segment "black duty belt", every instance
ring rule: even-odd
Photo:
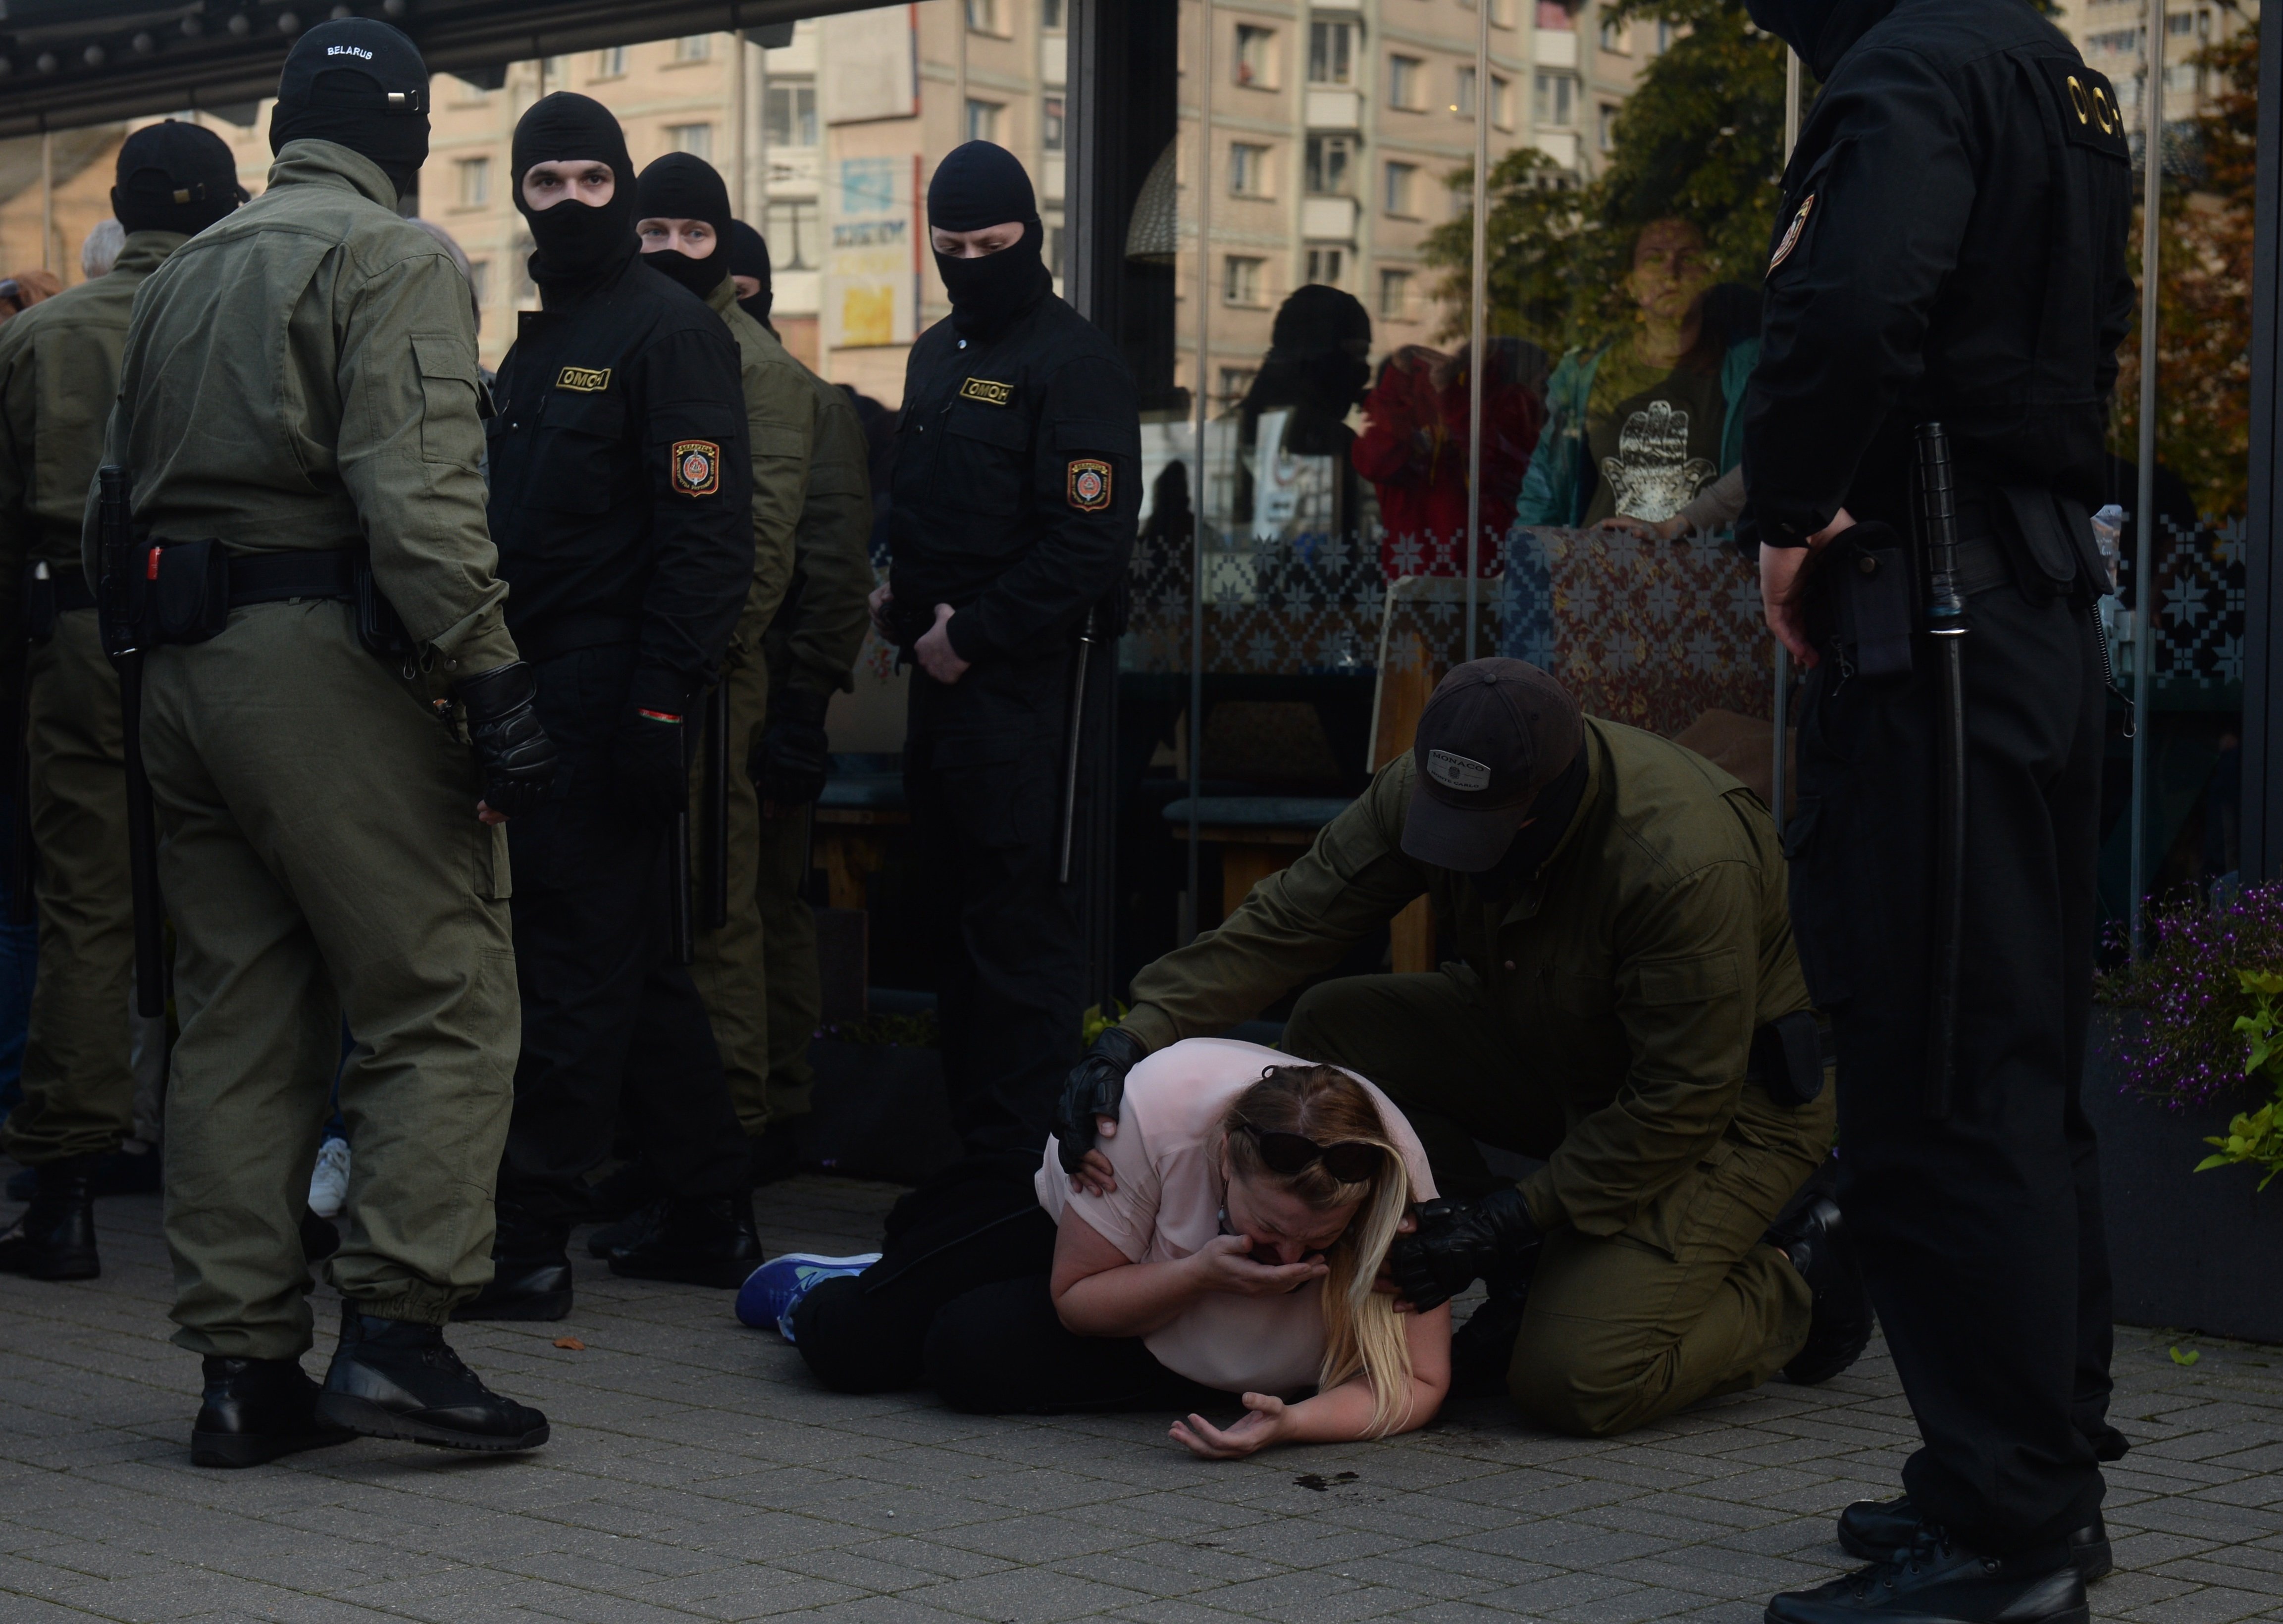
[[[354,599],[356,556],[347,548],[316,551],[235,556],[229,560],[230,607],[298,599]]]
[[[1987,533],[1960,540],[1956,547],[1955,583],[1960,595],[1967,597],[2013,583],[2014,575],[2002,545],[1994,534]]]

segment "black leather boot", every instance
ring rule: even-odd
[[[1812,1291],[1811,1326],[1805,1344],[1782,1369],[1786,1377],[1796,1385],[1816,1385],[1843,1372],[1861,1356],[1871,1337],[1876,1320],[1839,1206],[1828,1197],[1817,1197],[1795,1216],[1768,1232],[1765,1239],[1784,1252]]]
[[[359,1314],[354,1302],[345,1302],[340,1339],[316,1407],[321,1418],[360,1434],[464,1449],[499,1452],[533,1449],[548,1441],[549,1428],[542,1412],[490,1392],[448,1346],[440,1327]]]
[[[1838,1519],[1838,1542],[1848,1553],[1868,1562],[1892,1561],[1919,1539],[1927,1524],[1907,1495],[1885,1502],[1858,1502],[1848,1506]],[[2070,1554],[2085,1584],[2093,1584],[2113,1571],[2113,1555],[2103,1517],[2096,1511],[2092,1522],[2069,1535]]]
[[[39,1165],[31,1202],[0,1236],[0,1270],[54,1281],[97,1278],[101,1271],[93,1219],[92,1175],[101,1156],[84,1156],[54,1161]]]
[[[257,1465],[286,1454],[349,1441],[355,1434],[317,1416],[315,1407],[320,1388],[302,1370],[298,1359],[265,1360],[208,1356],[203,1360],[204,1393],[192,1433],[192,1462],[199,1467],[238,1468]]]
[[[618,1221],[597,1227],[589,1236],[586,1246],[591,1257],[606,1260],[617,1253],[651,1242],[662,1230],[668,1203],[662,1198],[622,1216]]]
[[[735,1289],[766,1259],[756,1232],[750,1191],[741,1189],[736,1196],[698,1200],[670,1200],[658,1230],[633,1245],[612,1252],[607,1259],[611,1270],[619,1276]]]
[[[2090,1624],[2083,1580],[2065,1550],[2058,1543],[2048,1550],[2009,1558],[1989,1558],[1952,1541],[1935,1525],[1921,1524],[1922,1537],[1893,1561],[1877,1564],[1808,1590],[1777,1595],[1765,1609],[1765,1624]]]
[[[495,1275],[475,1298],[455,1308],[450,1317],[455,1321],[559,1321],[570,1313],[574,1295],[573,1270],[565,1247],[558,1242],[551,1250],[495,1252]]]

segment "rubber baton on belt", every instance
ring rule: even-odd
[[[140,712],[144,655],[135,622],[131,587],[136,549],[132,531],[130,490],[126,470],[109,464],[97,470],[97,526],[98,601],[105,652],[119,676],[125,767],[137,1013],[152,1018],[164,1014],[163,908],[155,862],[155,826],[151,790],[140,747]]]
[[[670,964],[678,967],[689,967],[695,961],[694,921],[695,911],[692,876],[692,820],[686,798],[674,815],[671,825],[668,873],[668,912]],[[690,764],[688,728],[676,729],[682,736],[682,782],[686,785]]]
[[[32,640],[28,636],[15,642],[10,661],[14,679],[11,718],[16,746],[10,762],[12,812],[8,878],[10,922],[19,927],[32,923],[35,917],[34,897],[37,866],[29,815],[30,760],[28,744],[28,657]],[[43,561],[35,563],[31,573],[35,582],[47,579],[48,565]]]
[[[729,796],[729,710],[726,681],[716,685],[705,696],[704,714],[704,771],[702,785],[705,820],[699,929],[716,931],[728,924],[729,903],[728,817]]]
[[[1077,644],[1068,719],[1059,856],[1058,883],[1069,884],[1071,874],[1074,837],[1075,809],[1089,660],[1095,640],[1099,604],[1088,610]]]
[[[1925,1107],[1930,1119],[1944,1119],[1951,1112],[1957,1061],[1965,897],[1964,862],[1967,827],[1967,743],[1963,672],[1964,640],[1968,629],[1964,600],[1958,587],[1958,528],[1955,485],[1946,432],[1939,423],[1920,424],[1915,434],[1919,506],[1928,577],[1928,626],[1936,655],[1937,683],[1936,888]]]

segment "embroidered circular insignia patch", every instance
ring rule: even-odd
[[[693,496],[711,495],[718,490],[720,473],[720,448],[716,443],[704,440],[681,440],[673,446],[671,468],[674,488],[680,493]]]
[[[1068,464],[1067,491],[1070,505],[1078,509],[1089,511],[1107,509],[1111,500],[1112,471],[1108,462],[1096,459],[1078,459]]]

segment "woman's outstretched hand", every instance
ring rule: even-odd
[[[1204,1459],[1239,1459],[1281,1440],[1286,1432],[1288,1410],[1285,1403],[1274,1395],[1247,1392],[1243,1396],[1248,1413],[1226,1430],[1217,1429],[1195,1412],[1173,1425],[1168,1434]]]

